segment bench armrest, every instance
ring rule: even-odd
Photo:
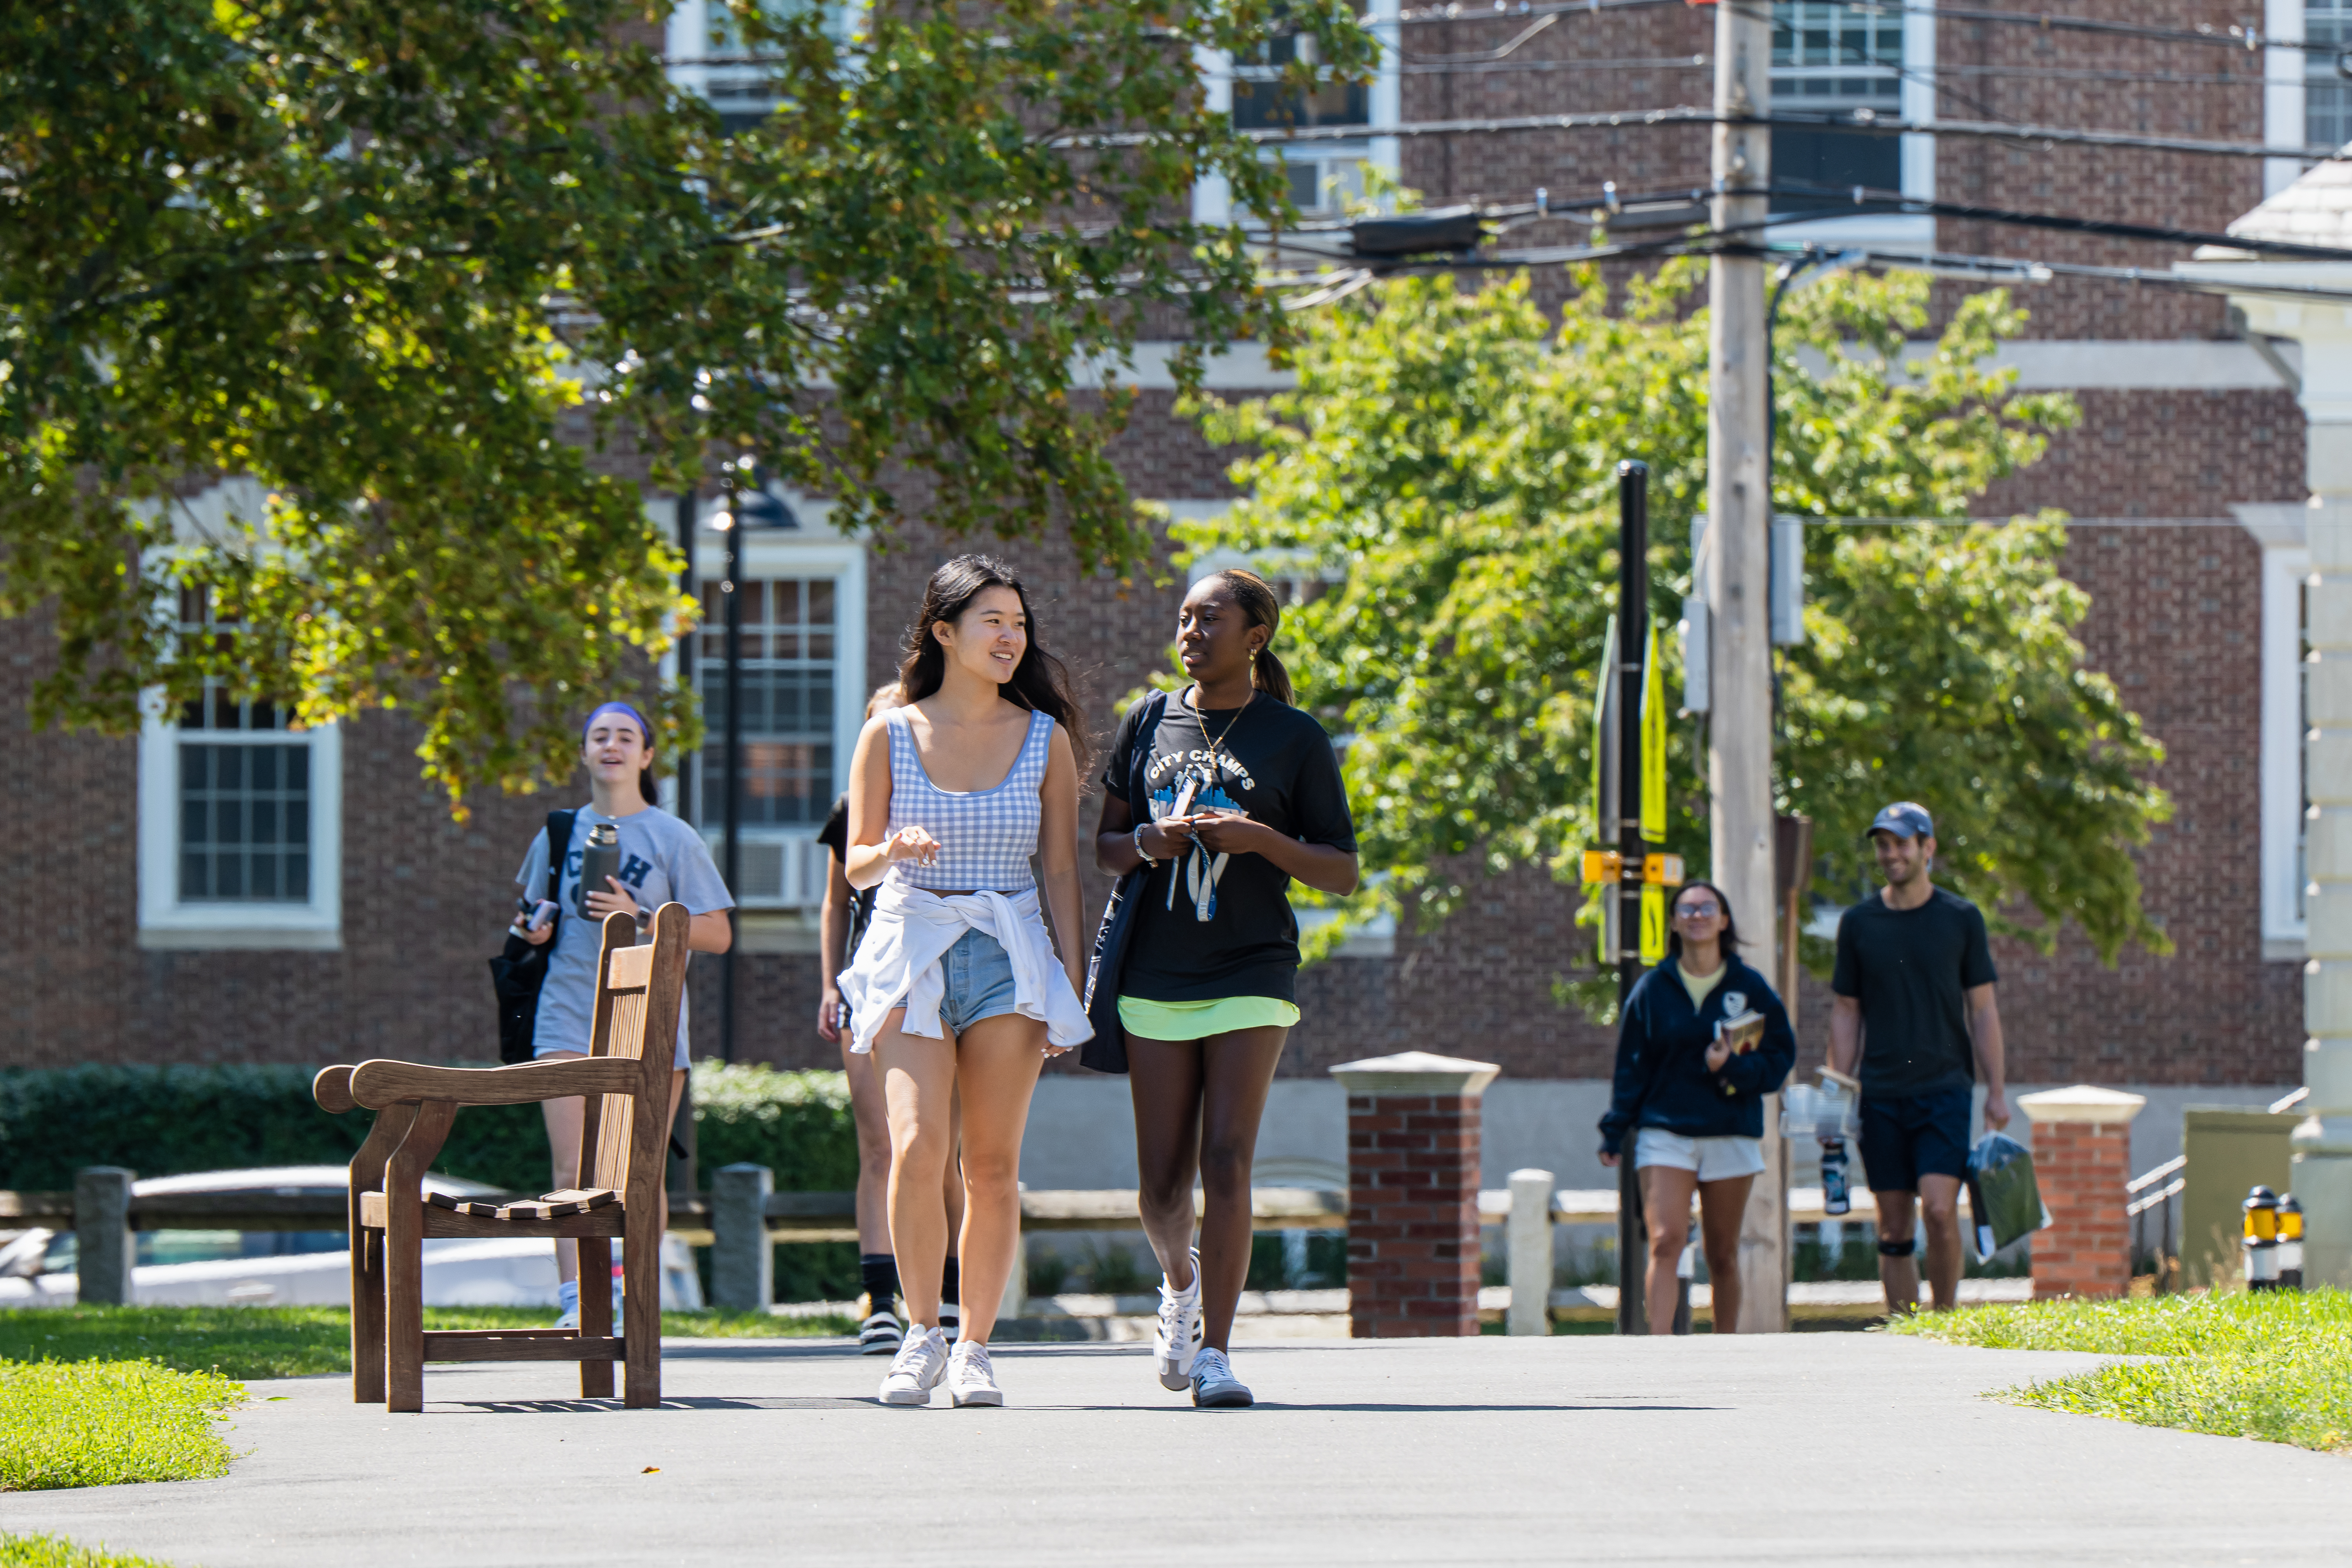
[[[339,1115],[352,1110],[355,1104],[351,1093],[351,1079],[355,1069],[347,1064],[322,1068],[315,1077],[313,1086],[314,1100],[323,1110]]]
[[[625,1057],[594,1057],[528,1063],[492,1068],[446,1068],[385,1059],[370,1060],[351,1070],[348,1093],[355,1104],[372,1109],[420,1100],[447,1100],[461,1105],[520,1104],[607,1093],[634,1094],[645,1092],[649,1079],[643,1063]]]

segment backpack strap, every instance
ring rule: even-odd
[[[1144,764],[1150,754],[1150,742],[1164,716],[1169,693],[1156,689],[1148,701],[1147,712],[1134,732],[1126,763],[1129,775],[1130,815],[1139,824],[1150,823],[1148,782],[1143,775]],[[1137,815],[1139,802],[1142,803],[1140,816]]]
[[[559,905],[557,919],[561,919],[561,878],[576,819],[576,811],[550,812],[546,825],[549,846],[549,872],[547,900]]]

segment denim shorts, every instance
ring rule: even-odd
[[[1016,987],[1010,958],[995,938],[976,929],[969,930],[940,958],[944,992],[940,1012],[941,1025],[949,1033],[959,1035],[981,1020],[1015,1012]]]

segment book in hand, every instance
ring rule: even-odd
[[[1733,1055],[1747,1054],[1758,1048],[1765,1029],[1766,1020],[1760,1014],[1748,1009],[1735,1017],[1719,1021],[1716,1027],[1716,1039],[1727,1043]]]

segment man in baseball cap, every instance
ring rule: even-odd
[[[1937,1309],[1954,1306],[1962,1263],[1958,1194],[1966,1175],[1974,1085],[1980,1076],[1986,1087],[1985,1121],[1997,1129],[2008,1122],[2003,1043],[1994,992],[1997,979],[1981,912],[1968,900],[1933,885],[1929,874],[1936,848],[1932,816],[1918,803],[1899,800],[1882,808],[1867,831],[1885,885],[1843,912],[1838,929],[1829,1067],[1861,1079],[1860,1152],[1877,1205],[1881,1279],[1890,1315],[1917,1305],[1916,1212],[1924,1210],[1929,1283]]]

